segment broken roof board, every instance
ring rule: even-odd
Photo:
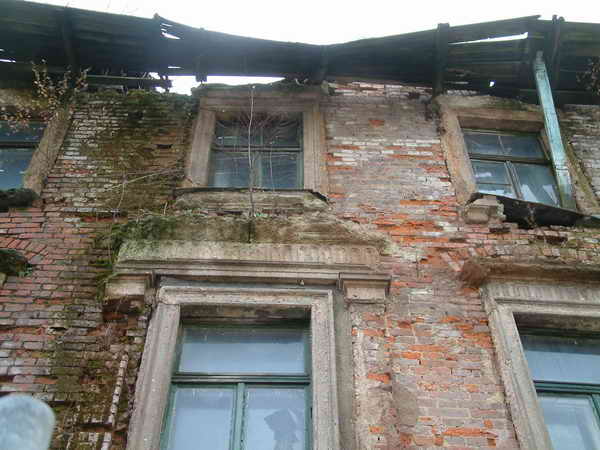
[[[0,17],[0,58],[25,63],[44,60],[51,66],[64,69],[69,66],[91,67],[90,73],[137,76],[151,72],[158,72],[168,75],[221,75],[276,76],[317,79],[318,72],[327,79],[383,80],[431,86],[435,77],[437,29],[323,46],[250,38],[203,30],[176,23],[160,17],[149,19],[12,0],[4,0]],[[451,89],[480,90],[491,94],[513,96],[524,95],[535,87],[532,75],[531,62],[537,51],[547,49],[556,32],[557,21],[543,21],[534,16],[448,28],[446,65],[443,74],[445,87]],[[588,67],[590,58],[600,56],[600,24],[560,22],[560,34],[557,40],[557,92],[566,91],[579,103],[595,102],[580,84],[579,77]],[[528,33],[524,38],[506,41],[480,41],[484,39],[520,35]],[[490,81],[496,85],[490,89]]]

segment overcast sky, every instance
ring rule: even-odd
[[[215,1],[187,0],[48,0],[39,2],[150,18],[156,13],[175,22],[209,30],[259,38],[320,44],[339,43],[358,39],[398,34],[435,28],[438,23],[448,23],[452,26],[532,15],[541,15],[543,19],[551,19],[553,14],[564,17],[568,21],[600,23],[600,1],[596,0],[561,0],[515,0],[489,1],[457,0],[436,2],[419,0],[408,1],[396,0],[392,1],[358,2],[335,0],[304,0],[286,1],[264,0],[242,1],[220,0]],[[185,93],[194,82],[189,81],[176,83],[176,90]],[[228,77],[209,77],[208,82],[235,81]]]

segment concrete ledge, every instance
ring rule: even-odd
[[[251,208],[249,194],[247,189],[192,188],[193,189],[180,189],[176,191],[177,200],[176,207],[180,209],[190,209],[199,208],[210,211],[248,212]],[[295,212],[318,211],[324,210],[328,207],[326,199],[322,196],[311,191],[304,190],[278,191],[254,190],[253,197],[256,211],[262,211],[266,212],[275,211]]]
[[[458,278],[470,287],[478,287],[490,279],[517,279],[522,280],[533,279],[554,282],[600,282],[600,266],[571,263],[565,263],[533,260],[521,261],[496,261],[480,258],[476,258],[465,262]]]

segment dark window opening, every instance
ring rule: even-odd
[[[0,121],[0,189],[4,190],[18,188],[22,187],[23,179],[24,174],[28,167],[36,147],[40,140],[44,132],[45,124],[41,122],[32,122],[25,126],[21,126],[15,127],[7,121]]]

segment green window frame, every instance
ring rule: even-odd
[[[33,121],[23,126],[13,124],[3,119],[0,123],[0,189],[12,189],[22,187],[23,177],[28,167],[37,146],[42,137],[46,125],[42,122]]]
[[[223,113],[217,116],[210,154],[209,185],[213,187],[226,188],[247,188],[251,183],[254,188],[285,190],[290,189],[301,189],[303,185],[303,127],[302,114],[264,113],[255,113],[251,119],[247,114],[239,112],[227,114]]]
[[[304,445],[281,444],[280,440],[276,449],[287,450],[310,450],[312,441],[311,375],[310,332],[307,323],[292,321],[283,325],[245,325],[183,324],[180,328],[168,402],[161,439],[161,450],[179,450],[173,443],[176,424],[176,396],[181,390],[194,389],[193,395],[199,392],[228,392],[231,410],[227,450],[245,450],[248,434],[252,425],[251,394],[261,392],[276,395],[285,391],[289,393],[297,389],[303,391],[304,407],[304,429],[301,436],[294,433],[292,441],[300,442],[304,441]],[[207,330],[208,335],[213,332],[225,334],[229,332],[254,333],[300,333],[302,342],[303,362],[303,371],[294,373],[277,373],[277,370],[256,373],[252,370],[246,371],[196,371],[185,367],[183,346],[186,341],[186,334],[195,330]],[[299,417],[283,413],[283,409],[264,418],[276,437],[276,427],[290,427],[289,422]],[[224,349],[225,354],[235,354],[235,348]],[[194,363],[188,358],[188,366]],[[198,436],[199,443],[203,436]]]
[[[591,377],[586,373],[579,380],[571,379],[556,380],[548,379],[558,376],[542,374],[541,378],[538,367],[532,367],[533,357],[530,353],[532,344],[528,344],[528,337],[533,337],[555,339],[553,341],[587,339],[600,341],[600,336],[594,333],[575,331],[569,331],[529,328],[523,328],[518,331],[532,375],[532,379],[550,436],[555,450],[567,450],[574,447],[566,447],[561,445],[564,441],[561,437],[561,423],[556,423],[555,417],[576,417],[575,422],[579,423],[578,434],[579,443],[577,448],[583,450],[599,448],[600,440],[600,363]],[[573,433],[569,433],[569,441],[574,442]],[[554,363],[559,367],[566,364],[560,361]],[[557,403],[559,413],[564,408],[569,408],[558,414],[556,407]],[[597,356],[600,361],[600,347]],[[565,352],[566,355],[578,354]],[[555,403],[551,406],[547,406],[551,402]],[[573,363],[571,367],[577,367]]]
[[[556,179],[549,156],[538,134],[496,131],[473,129],[463,129],[463,134],[479,192],[494,195],[498,195],[560,207],[561,199]]]

